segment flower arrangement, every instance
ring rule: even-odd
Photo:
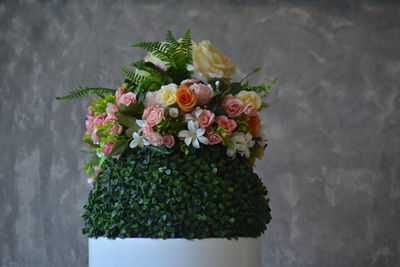
[[[86,119],[86,130],[82,139],[88,146],[93,158],[83,166],[89,177],[88,182],[96,185],[91,192],[84,216],[86,225],[82,231],[90,236],[126,237],[139,236],[160,237],[164,238],[182,236],[187,238],[217,236],[223,237],[256,236],[263,232],[270,218],[266,188],[252,170],[256,158],[263,157],[266,142],[261,133],[259,112],[269,105],[262,100],[269,94],[276,79],[267,84],[252,86],[247,78],[260,69],[258,68],[238,82],[233,82],[232,78],[237,72],[233,62],[208,41],[193,42],[188,29],[178,41],[169,30],[166,42],[143,42],[132,46],[146,49],[148,55],[132,64],[133,70],[124,66],[122,70],[127,77],[119,89],[99,88],[80,88],[63,97],[55,98],[59,100],[73,99],[93,94],[97,95],[88,108]],[[207,222],[207,227],[192,231],[179,223],[185,221],[192,226]],[[185,158],[194,161],[188,164],[198,167],[179,170],[178,161],[184,166],[188,162]],[[194,179],[203,168],[206,172],[201,179]],[[130,198],[122,199],[120,193],[130,192]],[[175,213],[183,208],[185,216],[178,217]],[[157,189],[169,196],[154,195]],[[232,173],[230,164],[236,164],[236,173]],[[167,187],[159,177],[169,180]],[[186,198],[186,209],[180,203]],[[126,221],[127,215],[133,224]],[[160,218],[151,223],[151,218]],[[164,207],[170,200],[171,206]],[[142,194],[144,186],[148,191]],[[158,228],[161,222],[165,228]],[[197,210],[193,206],[203,207]],[[172,192],[166,193],[168,187]],[[168,178],[164,175],[175,175]],[[133,202],[141,204],[133,206]]]
[[[99,94],[88,108],[86,119],[86,129],[83,139],[95,154],[90,162],[85,165],[85,171],[92,177],[99,174],[102,163],[108,157],[118,157],[128,150],[150,146],[158,150],[163,150],[178,146],[181,151],[187,154],[191,148],[200,149],[205,146],[221,145],[226,148],[226,154],[233,158],[238,154],[246,157],[250,165],[254,164],[255,159],[263,156],[266,143],[261,134],[259,111],[269,105],[262,100],[273,88],[269,85],[251,86],[246,78],[239,82],[231,82],[231,78],[236,74],[236,69],[231,60],[224,55],[208,41],[202,41],[197,44],[191,40],[188,30],[180,40],[175,39],[171,31],[167,31],[167,42],[147,42],[134,45],[149,51],[145,58],[132,64],[136,71],[123,67],[122,70],[128,77],[119,89],[95,88],[81,88],[64,97],[57,97],[58,100],[72,99],[90,94]],[[258,67],[253,73],[259,71]]]

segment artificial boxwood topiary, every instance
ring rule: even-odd
[[[267,190],[260,179],[253,171],[252,167],[246,164],[245,158],[239,156],[233,159],[226,156],[226,149],[219,145],[203,147],[201,153],[193,150],[186,155],[178,150],[158,151],[148,148],[130,150],[128,155],[124,155],[118,159],[112,159],[105,162],[104,170],[96,179],[94,186],[89,195],[88,203],[84,207],[84,224],[83,233],[90,237],[126,238],[131,237],[166,238],[178,238],[197,239],[215,237],[226,238],[249,237],[259,237],[266,229],[266,225],[271,219]]]

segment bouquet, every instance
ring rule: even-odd
[[[119,88],[80,88],[63,97],[55,98],[59,100],[73,99],[93,94],[97,95],[88,108],[86,119],[86,130],[82,138],[89,148],[86,153],[92,154],[91,160],[83,165],[89,176],[88,182],[95,185],[91,192],[84,216],[86,226],[83,231],[90,236],[126,237],[143,236],[168,238],[180,236],[189,238],[216,237],[258,236],[270,219],[268,201],[265,188],[258,177],[249,182],[243,177],[239,182],[231,181],[227,177],[235,167],[237,173],[229,176],[237,177],[246,176],[254,177],[252,170],[256,158],[262,158],[267,143],[261,132],[259,112],[269,105],[262,100],[269,94],[276,80],[260,85],[251,85],[247,77],[260,70],[257,68],[238,83],[231,80],[237,72],[233,62],[208,41],[193,42],[188,29],[178,41],[169,30],[165,42],[144,42],[133,45],[147,50],[146,56],[132,64],[132,68],[121,67],[126,78]],[[237,194],[242,186],[255,189],[253,199],[236,212],[232,205],[241,205],[223,194]],[[207,225],[206,229],[195,231],[191,230],[196,226]],[[246,215],[247,210],[255,208],[258,214]],[[215,194],[222,199],[204,200]],[[199,205],[190,204],[197,195]],[[119,190],[117,195],[110,194],[110,189]],[[177,222],[186,220],[190,225],[181,225]],[[186,178],[180,176],[183,165]],[[96,205],[101,206],[104,211],[99,212]],[[181,192],[171,190],[175,188],[182,188]],[[227,212],[222,215],[220,211],[226,208]],[[213,217],[223,219],[213,222]],[[252,229],[245,229],[254,222]],[[240,211],[244,220],[236,214]],[[186,162],[196,168],[185,166]]]

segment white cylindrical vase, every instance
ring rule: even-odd
[[[128,238],[122,239],[118,238],[114,240],[105,238],[89,238],[89,267],[196,267],[261,267],[261,261],[260,238],[242,238],[229,240],[221,238],[197,239],[193,240],[181,239],[170,239]]]

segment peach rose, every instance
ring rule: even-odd
[[[163,137],[157,132],[152,131],[152,133],[151,131],[146,139],[150,142],[150,144],[154,146],[158,146],[163,144]]]
[[[259,135],[260,129],[261,127],[260,122],[260,118],[257,116],[251,116],[248,122],[248,123],[251,128],[251,133],[253,137],[255,137]]]
[[[124,104],[126,106],[130,106],[128,105],[136,103],[136,94],[132,93],[134,92],[129,92],[125,94],[124,94],[117,99],[117,102],[121,103],[119,104]]]
[[[256,116],[257,114],[257,108],[251,103],[250,103],[245,106],[243,111],[244,113],[245,114],[249,116]]]
[[[230,98],[226,100],[224,109],[228,114],[228,116],[232,117],[236,117],[240,116],[243,112],[244,108],[244,103],[240,99],[234,98]]]
[[[146,124],[150,126],[150,127],[154,127],[156,125],[160,123],[164,115],[164,109],[162,108],[152,106],[148,106],[144,111],[142,117],[142,119],[146,121]]]
[[[203,110],[197,118],[197,121],[200,128],[204,128],[209,126],[213,123],[215,118],[215,114],[212,112],[208,110]]]
[[[163,137],[163,142],[166,147],[170,148],[174,146],[175,142],[174,137],[171,135],[166,135],[164,136]]]
[[[191,89],[186,86],[180,86],[177,91],[176,96],[176,100],[181,110],[185,112],[190,112],[193,108],[197,101],[196,96],[196,94]]]
[[[234,132],[233,131],[237,126],[236,122],[234,120],[230,119],[229,118],[223,115],[215,118],[215,122],[219,125],[217,126],[224,128],[225,132],[230,133]]]
[[[213,89],[211,86],[203,84],[194,84],[189,87],[195,92],[197,100],[196,104],[199,105],[204,105],[210,102],[210,101],[213,96]]]
[[[229,94],[225,96],[224,97],[221,104],[222,108],[226,109],[226,104],[229,99],[234,99],[235,97],[231,94]]]

